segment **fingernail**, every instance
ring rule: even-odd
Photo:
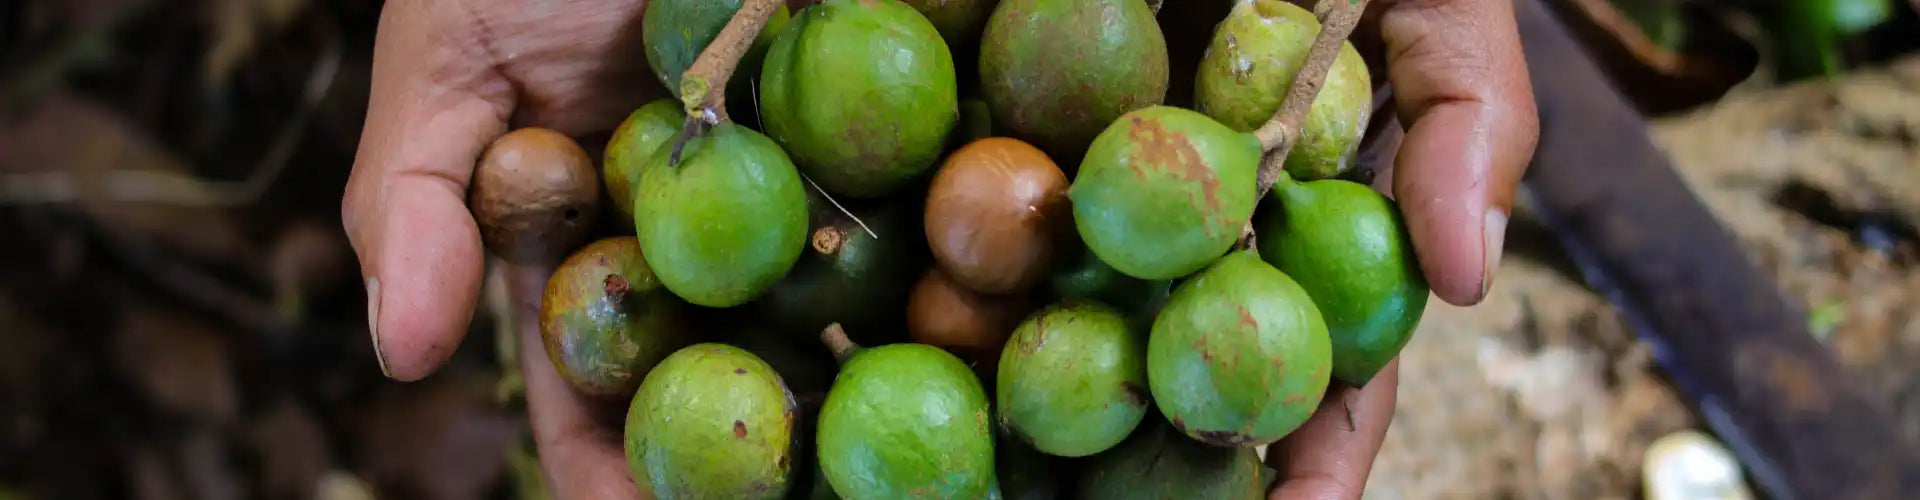
[[[1493,277],[1502,256],[1505,230],[1508,224],[1509,217],[1505,209],[1490,207],[1483,216],[1483,265],[1480,289],[1480,296],[1483,300],[1490,290]]]
[[[370,277],[365,280],[367,300],[367,319],[371,341],[375,357],[383,376],[391,377],[388,367],[380,351],[381,347],[378,330],[380,305],[380,285],[377,277]]]

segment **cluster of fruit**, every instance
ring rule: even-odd
[[[1280,111],[1323,29],[1312,13],[1281,0],[1239,0],[1217,24],[1196,72],[1192,109],[1168,106],[1169,52],[1153,6],[1143,0],[823,0],[790,13],[778,0],[653,0],[645,12],[645,51],[659,81],[682,94],[640,107],[615,131],[598,172],[580,146],[553,132],[525,128],[500,137],[481,158],[470,201],[489,248],[512,261],[566,255],[546,286],[540,320],[548,357],[578,392],[629,401],[625,445],[636,482],[659,498],[977,498],[1017,496],[1260,498],[1268,479],[1252,450],[1290,434],[1313,414],[1333,380],[1363,386],[1404,346],[1425,305],[1427,290],[1393,201],[1343,178],[1372,109],[1370,76],[1351,44],[1321,64],[1326,82],[1293,124]],[[589,242],[603,192],[633,232]],[[1058,460],[1082,470],[1069,482]]]

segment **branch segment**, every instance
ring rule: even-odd
[[[713,125],[730,120],[725,107],[725,89],[743,57],[751,48],[759,33],[781,5],[782,0],[745,0],[721,31],[703,50],[692,66],[683,75],[678,93],[688,116],[680,134],[676,139],[669,161],[669,166],[676,166],[686,143]]]
[[[1256,204],[1263,200],[1282,176],[1285,161],[1297,141],[1302,123],[1324,83],[1331,66],[1338,56],[1340,47],[1349,37],[1365,10],[1368,0],[1319,0],[1313,9],[1323,25],[1310,48],[1306,61],[1297,72],[1281,105],[1270,120],[1254,132],[1265,152],[1257,177]],[[1253,229],[1251,221],[1244,228],[1238,248],[1253,248]]]

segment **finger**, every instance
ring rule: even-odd
[[[1360,498],[1374,459],[1380,448],[1395,407],[1398,360],[1386,365],[1379,374],[1362,389],[1336,383],[1329,391],[1314,415],[1300,428],[1268,450],[1267,461],[1281,476],[1269,498],[1273,500],[1347,500]]]
[[[342,206],[343,221],[360,262],[367,289],[369,330],[384,374],[404,381],[424,377],[451,356],[466,330],[473,312],[483,265],[483,254],[478,231],[465,203],[465,191],[475,160],[489,140],[503,133],[511,98],[497,75],[485,70],[475,40],[448,40],[462,31],[446,27],[449,2],[394,2],[383,11],[376,41],[368,115]]]
[[[1508,0],[1402,0],[1387,6],[1380,15],[1379,27],[1401,123],[1408,125],[1393,175],[1395,197],[1404,212],[1424,274],[1436,295],[1455,306],[1476,304],[1484,297],[1500,255],[1513,194],[1537,141],[1537,119],[1533,96],[1519,43],[1512,5]]]
[[[513,316],[520,339],[520,358],[526,385],[526,403],[545,482],[557,499],[623,499],[646,498],[634,482],[624,454],[620,418],[624,407],[612,408],[585,397],[573,390],[557,372],[546,353],[539,331],[540,298],[551,266],[515,266],[496,261],[506,275],[514,309]]]

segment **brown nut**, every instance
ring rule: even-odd
[[[942,269],[936,266],[926,272],[910,294],[907,319],[909,339],[914,342],[938,346],[989,367],[998,361],[1001,349],[1019,323],[1033,309],[1029,294],[991,295],[979,293],[954,283]],[[990,368],[982,371],[990,373]]]
[[[923,221],[935,261],[959,284],[986,294],[1004,294],[1027,290],[1048,276],[1062,242],[1073,230],[1071,209],[1066,193],[1070,183],[1060,169],[1043,151],[1017,139],[991,136],[971,143],[951,153],[931,182]]]
[[[592,229],[599,210],[599,187],[598,173],[586,151],[568,136],[543,128],[523,128],[505,134],[493,141],[483,153],[475,170],[469,194],[469,206],[488,249],[509,262],[524,263],[557,261],[584,242]]]

